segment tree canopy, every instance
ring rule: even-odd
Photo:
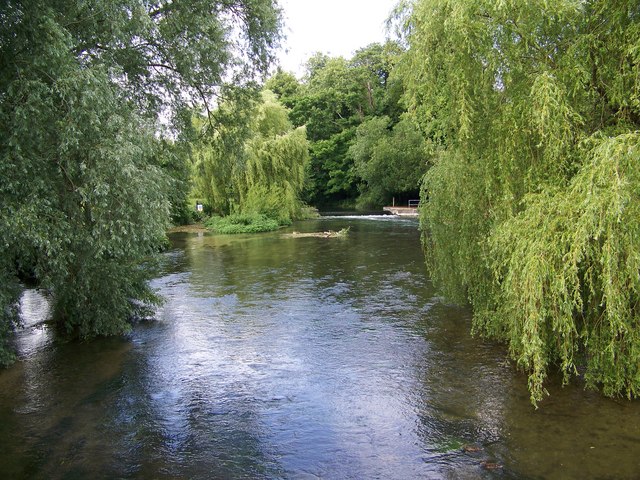
[[[475,331],[508,343],[512,357],[529,372],[529,385],[534,403],[542,398],[548,369],[557,365],[567,381],[583,367],[587,385],[602,388],[607,395],[640,395],[640,223],[638,219],[640,197],[640,6],[636,1],[572,0],[534,1],[418,0],[407,26],[410,49],[400,68],[408,93],[408,105],[432,145],[435,160],[423,184],[422,236],[431,274],[448,297],[473,304]]]
[[[221,215],[236,214],[263,214],[280,223],[288,223],[300,217],[302,209],[300,196],[304,182],[309,155],[309,148],[304,127],[293,128],[288,116],[288,110],[277,101],[272,91],[264,90],[260,99],[249,103],[228,102],[220,106],[214,114],[219,116],[218,127],[194,149],[194,175],[197,192],[202,195],[215,214]]]
[[[178,1],[107,0],[78,2],[58,0],[6,0],[0,7],[0,129],[3,140],[0,146],[0,195],[3,203],[0,218],[0,362],[7,363],[12,357],[6,338],[17,321],[16,302],[22,280],[35,282],[52,294],[54,318],[62,329],[81,338],[127,331],[129,317],[143,311],[144,304],[154,298],[146,283],[149,274],[141,262],[161,246],[170,208],[169,195],[175,180],[164,168],[170,159],[158,138],[160,116],[169,120],[178,136],[184,119],[183,108],[224,94],[224,79],[248,83],[267,67],[278,38],[280,12],[272,0],[194,0]]]
[[[373,186],[373,176],[363,183],[349,149],[356,140],[356,130],[360,124],[375,117],[386,116],[392,124],[397,123],[404,110],[401,105],[402,83],[400,77],[392,77],[391,73],[403,51],[399,44],[391,41],[384,44],[372,44],[357,51],[351,59],[327,56],[318,52],[307,61],[307,75],[300,83],[290,74],[279,71],[267,82],[267,86],[277,94],[281,102],[291,109],[290,118],[295,126],[305,125],[310,143],[310,160],[305,191],[307,202],[319,205],[346,202],[353,205],[368,184]],[[370,199],[380,200],[380,195],[371,195]],[[412,180],[417,184],[418,178]]]
[[[362,182],[359,186],[361,193],[357,203],[363,206],[378,206],[392,203],[392,199],[397,196],[407,200],[418,197],[420,182],[427,169],[428,154],[424,138],[411,116],[406,116],[393,126],[390,117],[382,116],[371,118],[358,126],[355,139],[349,149],[349,156],[353,159],[356,173]]]

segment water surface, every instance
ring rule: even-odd
[[[351,227],[348,238],[286,238],[279,232],[254,236],[172,235],[173,248],[164,256],[162,274],[152,283],[167,300],[153,321],[137,325],[129,337],[68,344],[56,338],[45,323],[49,310],[45,299],[34,290],[24,293],[22,307],[26,327],[16,339],[21,361],[0,373],[0,478],[146,478],[187,479],[230,478],[385,478],[631,479],[640,477],[640,403],[606,399],[585,390],[579,382],[562,388],[556,378],[549,383],[550,396],[536,412],[529,402],[525,378],[506,361],[504,348],[470,337],[470,311],[443,303],[435,293],[426,274],[415,220],[384,217],[339,217],[298,224],[287,231],[319,231]]]

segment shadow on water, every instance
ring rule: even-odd
[[[529,403],[525,377],[506,362],[504,348],[470,336],[470,311],[442,303],[427,279],[415,221],[381,217],[338,217],[302,223],[285,231],[253,236],[172,235],[173,249],[164,256],[163,270],[153,284],[166,299],[155,321],[137,325],[129,338],[67,344],[56,341],[43,322],[47,315],[47,300],[30,290],[22,299],[26,328],[17,336],[21,362],[0,373],[0,477],[5,478],[454,478],[557,479],[564,478],[637,478],[640,471],[640,404],[609,400],[574,385],[561,388],[558,379],[551,379],[551,395],[536,412]],[[288,231],[310,232],[351,227],[347,238],[294,238],[282,236]]]

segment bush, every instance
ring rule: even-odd
[[[277,220],[270,218],[262,214],[253,213],[249,214],[234,214],[224,217],[211,217],[205,224],[205,226],[216,233],[223,234],[257,233],[277,230],[280,226]]]

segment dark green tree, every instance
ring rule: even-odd
[[[297,99],[299,97],[302,86],[295,76],[291,73],[284,71],[279,68],[276,73],[268,79],[265,85],[265,88],[273,92],[277,97],[280,103],[289,109],[293,108]]]
[[[269,64],[272,48],[278,39],[279,11],[271,0],[212,1],[208,0],[168,1],[108,0],[82,2],[57,0],[6,0],[0,5],[0,195],[0,362],[7,363],[12,359],[6,341],[17,320],[16,302],[21,280],[30,279],[51,293],[55,324],[70,334],[84,338],[127,331],[130,317],[144,312],[154,297],[146,282],[149,273],[141,263],[161,245],[169,216],[172,181],[163,165],[162,143],[157,140],[160,113],[179,132],[182,109],[197,99],[203,103],[222,93],[223,76],[251,79]]]
[[[395,42],[384,45],[373,44],[358,51],[351,60],[335,58],[319,53],[310,58],[307,64],[307,73],[302,82],[296,85],[292,77],[282,73],[276,74],[269,82],[284,103],[291,108],[290,117],[294,125],[305,125],[311,146],[311,159],[307,176],[306,201],[315,204],[333,204],[345,201],[353,203],[358,195],[358,177],[352,158],[347,152],[355,137],[357,126],[371,116],[388,115],[397,121],[401,113],[399,101],[402,90],[400,80],[390,79],[390,73],[401,52],[401,48]]]
[[[394,124],[398,122],[404,110],[401,100],[403,90],[401,77],[393,74],[395,68],[404,52],[404,50],[400,44],[394,41],[389,41],[384,44],[375,43],[357,51],[350,61],[351,66],[355,69],[359,80],[365,91],[373,116],[388,116]]]
[[[194,219],[194,204],[191,203],[190,194],[192,189],[191,174],[192,169],[190,156],[193,143],[183,138],[177,141],[165,138],[158,141],[158,152],[155,158],[155,162],[164,174],[168,176],[169,186],[167,194],[167,198],[170,208],[170,220],[173,225],[185,225],[191,223]]]
[[[349,150],[349,156],[353,158],[357,175],[363,182],[359,185],[360,193],[358,204],[363,207],[375,208],[390,204],[394,197],[401,201],[419,197],[420,183],[427,169],[428,154],[424,138],[412,118],[407,116],[393,126],[390,118],[386,116],[372,118],[362,123],[357,129],[356,138]]]

